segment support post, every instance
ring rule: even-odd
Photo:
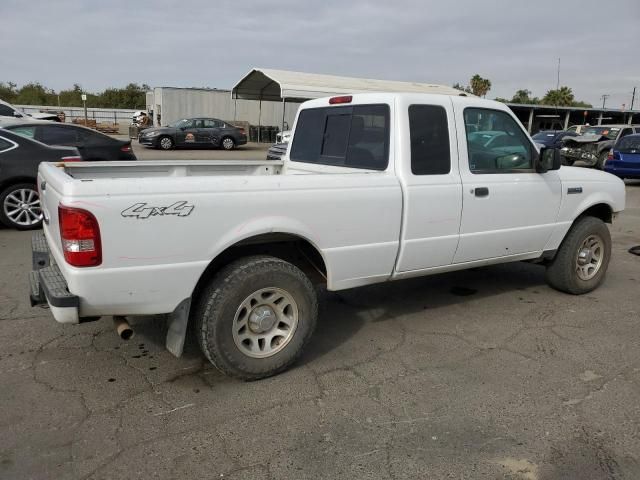
[[[281,130],[281,134],[284,130],[285,115],[286,107],[286,98],[283,97],[282,108],[282,119]]]
[[[602,111],[600,111],[600,112],[597,123],[598,126],[602,125],[603,116],[604,112]]]
[[[258,143],[261,143],[261,113],[262,101],[262,97],[260,97],[259,104],[259,113],[258,132]]]
[[[532,129],[534,113],[534,109],[532,108],[531,107],[529,114],[527,129],[528,129],[528,133],[530,134],[532,133]]]
[[[570,115],[570,111],[567,111],[565,117],[564,126],[564,130],[567,130],[569,126]]]

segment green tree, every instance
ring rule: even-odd
[[[56,95],[54,91],[43,86],[39,82],[27,84],[20,88],[17,95],[14,99],[14,103],[22,105],[51,105]]]
[[[561,106],[572,106],[574,102],[574,95],[571,88],[563,86],[558,89],[554,89],[547,91],[541,102],[546,105]]]
[[[482,77],[478,74],[475,74],[470,81],[470,86],[473,94],[484,98],[491,88],[492,85],[490,80]]]
[[[17,85],[12,82],[0,82],[0,99],[10,103],[15,103],[14,101],[18,93],[16,89]]]
[[[512,98],[510,102],[512,103],[525,104],[537,104],[540,100],[536,97],[532,97],[532,92],[527,89],[521,89],[516,91]]]

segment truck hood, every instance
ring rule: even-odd
[[[562,140],[564,144],[582,144],[597,143],[610,140],[608,137],[599,135],[583,135],[585,136],[571,137],[566,137]]]

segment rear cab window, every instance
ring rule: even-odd
[[[390,111],[388,105],[378,104],[361,105],[313,108],[302,110],[299,115],[290,154],[290,161],[298,162],[377,170],[381,171],[387,169],[389,153]]]

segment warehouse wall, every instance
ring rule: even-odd
[[[207,116],[229,121],[248,121],[251,125],[280,126],[282,122],[282,102],[271,102],[263,101],[260,112],[260,102],[251,100],[233,100],[230,91],[220,90],[182,89],[177,88],[157,87],[153,91],[154,117],[154,123],[158,125],[157,114],[159,105],[161,114],[160,124],[164,125],[183,118]],[[285,122],[291,127],[298,109],[300,102],[287,102],[285,112]]]

